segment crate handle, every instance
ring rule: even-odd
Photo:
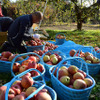
[[[12,79],[7,87],[5,95],[5,100],[8,100],[8,93],[11,86],[15,81],[15,80],[20,79],[22,79],[19,77],[21,77],[27,73],[33,70],[38,72],[41,76],[42,77],[42,81],[40,82],[44,82],[43,83],[41,87],[37,89],[37,92],[30,94],[33,96],[46,86],[45,80],[43,76],[40,71],[36,70],[38,69],[30,68],[32,69],[29,69],[19,74]],[[24,99],[27,100],[29,99]],[[28,96],[27,98],[29,98]],[[34,79],[34,78],[33,77],[33,79]]]
[[[95,57],[97,57],[95,50],[92,46],[82,46],[82,47],[78,49],[74,55],[74,58],[77,53],[78,52],[79,52],[78,57],[80,53],[83,48],[90,48],[91,49],[91,53],[94,54]]]
[[[57,67],[58,67],[56,75],[56,76],[58,80],[58,73],[59,69],[64,62],[70,60],[76,59],[80,59],[82,64],[81,68],[80,66],[80,71],[82,68],[84,63],[86,68],[86,73],[88,76],[88,68],[86,63],[82,58],[78,57],[71,57],[67,58],[61,61],[58,65],[58,66],[55,67],[51,75],[53,75]]]
[[[14,78],[16,76],[13,71],[13,65],[16,59],[19,57],[31,54],[33,54],[39,57],[39,58],[41,62],[42,63],[43,63],[41,58],[38,54],[31,52],[27,52],[29,53],[18,54],[20,55],[15,56],[11,63],[11,73]]]

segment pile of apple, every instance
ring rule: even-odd
[[[43,64],[37,62],[37,60],[36,56],[29,56],[29,58],[28,59],[23,61],[21,64],[17,62],[16,61],[13,65],[13,71],[15,74],[16,75],[25,71],[28,69],[33,68],[38,70],[42,73],[44,71],[44,67]],[[31,72],[31,77],[37,76],[40,74],[36,71],[31,71],[30,74]]]
[[[93,83],[93,81],[89,78],[85,77],[87,76],[85,72],[81,70],[79,70],[76,66],[72,65],[71,64],[68,68],[65,66],[61,66],[61,67],[58,72],[58,80],[65,85],[70,88],[77,89],[84,89],[91,86]],[[58,67],[57,67],[54,73],[55,77],[56,76]],[[53,67],[52,72],[54,69]]]
[[[62,58],[59,54],[55,53],[51,53],[49,52],[45,54],[43,58],[43,61],[47,64],[51,65],[55,65],[59,63],[62,59]]]
[[[77,54],[75,49],[72,49],[70,52],[70,56],[74,57],[73,56],[75,55],[76,56],[82,57],[81,58],[87,62],[85,63],[89,63],[96,64],[100,63],[100,59],[99,59],[92,54],[93,53],[87,52],[82,52],[82,50],[80,51],[80,55],[78,51]],[[76,52],[76,55],[75,54]]]
[[[19,54],[14,54],[8,51],[5,51],[1,53],[0,60],[7,61],[12,61],[15,57],[16,56]],[[19,57],[15,60],[17,61],[20,61],[26,58],[26,56],[21,56],[23,57]]]
[[[94,47],[95,51],[98,53],[100,53],[100,48],[98,47]]]
[[[27,46],[38,46],[46,44],[45,43],[45,41],[43,40],[37,39],[33,39],[35,40],[30,40],[25,42]]]
[[[64,36],[60,34],[55,37],[58,39],[65,39],[65,36]]]
[[[31,94],[37,90],[37,88],[33,85],[37,84],[35,82],[29,73],[25,74],[27,75],[22,76],[22,79],[20,80],[16,80],[11,86],[9,90],[8,96],[8,100],[25,100],[25,98],[26,98]],[[30,100],[52,100],[52,99],[49,92],[46,88],[43,88],[43,89],[39,91],[39,92],[29,99]],[[0,89],[0,100],[5,100],[5,95],[7,87],[8,86],[1,86]]]
[[[57,48],[58,46],[54,44],[47,42],[46,42],[45,46],[45,50],[53,50]]]

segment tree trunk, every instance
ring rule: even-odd
[[[77,22],[77,28],[78,30],[82,30],[82,21],[81,20]]]

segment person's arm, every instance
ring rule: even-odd
[[[24,33],[23,39],[27,41],[28,40],[32,39],[32,36],[30,34]]]

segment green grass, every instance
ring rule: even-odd
[[[55,37],[56,33],[61,32],[65,33],[66,37],[66,40],[71,40],[78,44],[90,46],[94,46],[92,47],[99,46],[100,48],[100,32],[99,30],[91,31],[93,30],[83,31],[85,30],[81,31],[74,31],[66,30],[68,31],[60,30],[46,30],[48,34],[49,32],[50,38],[49,36],[48,40],[52,40],[55,41]],[[92,89],[89,100],[100,100],[100,73],[97,75],[92,77],[95,79],[96,83],[95,87]],[[10,81],[12,78],[11,74],[9,73],[0,73],[0,86],[1,86],[6,83]],[[48,81],[47,85],[51,86],[51,83],[49,82]]]

